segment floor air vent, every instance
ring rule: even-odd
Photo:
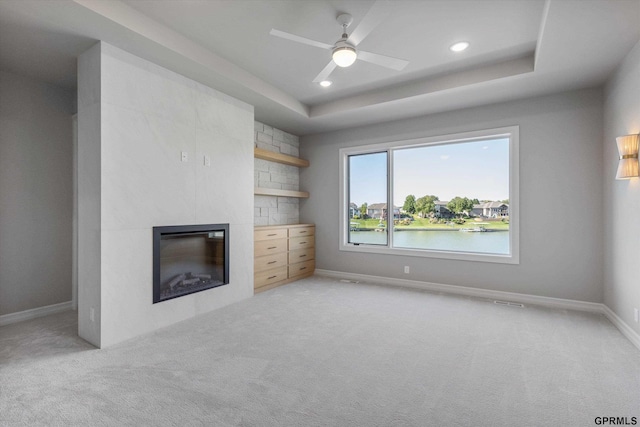
[[[524,308],[524,305],[520,303],[509,302],[507,301],[494,300],[494,304],[502,305],[507,306],[511,306],[515,307]]]

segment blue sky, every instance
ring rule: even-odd
[[[369,204],[386,202],[387,184],[387,152],[379,153],[351,156],[349,165],[350,173],[350,201],[356,203],[359,207],[365,202]]]
[[[449,200],[456,196],[474,198],[481,200],[501,200],[509,198],[509,139],[496,139],[462,143],[435,145],[394,151],[394,204],[402,206],[407,195],[412,194],[418,198],[425,195],[436,195],[442,200]],[[377,153],[350,157],[350,199],[359,206],[363,203],[377,203],[386,201],[386,153]]]

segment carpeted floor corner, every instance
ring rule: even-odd
[[[256,297],[104,350],[97,350],[77,337],[76,312],[68,312],[0,328],[0,426],[88,426],[572,426],[594,426],[596,416],[637,417],[640,422],[640,352],[602,315],[529,306],[522,308],[499,306],[485,300],[384,286],[343,283],[325,278],[314,277],[256,295]]]

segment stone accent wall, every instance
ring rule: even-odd
[[[299,199],[295,198],[255,195],[254,200],[254,225],[276,225],[295,224],[299,223]],[[259,159],[254,159],[254,186],[258,187],[289,190],[299,190],[299,169],[296,167]],[[299,153],[299,138],[296,136],[256,121],[254,125],[254,138],[255,146],[262,149],[298,157]]]

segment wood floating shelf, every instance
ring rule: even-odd
[[[284,197],[305,198],[309,198],[309,193],[304,191],[297,191],[276,189],[256,187],[254,190],[254,195],[277,196]]]
[[[270,151],[258,148],[254,148],[254,157],[261,159],[275,162],[288,165],[299,167],[308,167],[310,163],[308,160],[302,159],[296,157]]]

